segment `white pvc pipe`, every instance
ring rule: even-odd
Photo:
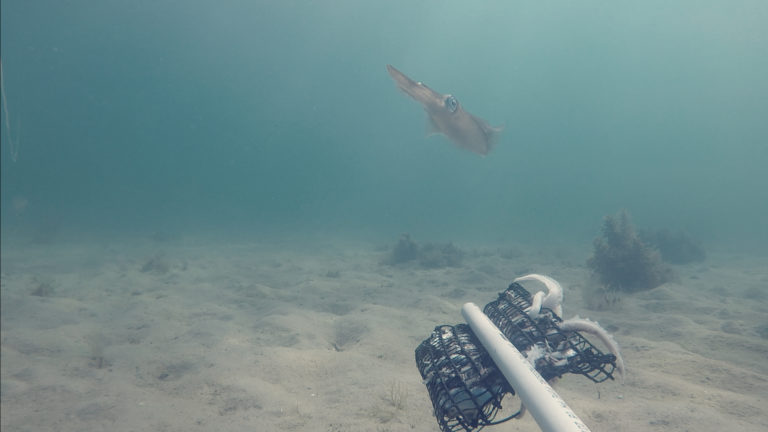
[[[522,401],[526,408],[531,414],[543,432],[590,432],[588,428],[518,350],[474,303],[466,303],[462,308],[462,314],[475,334]]]

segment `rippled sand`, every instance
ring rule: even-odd
[[[465,302],[488,303],[515,277],[534,271],[552,276],[565,286],[564,316],[587,316],[613,331],[623,350],[628,372],[624,386],[614,382],[596,385],[581,376],[566,376],[555,387],[593,431],[765,431],[768,427],[768,262],[765,258],[711,254],[708,262],[676,268],[679,281],[624,298],[604,310],[590,310],[582,294],[588,277],[584,262],[589,250],[516,246],[467,248],[462,267],[437,269],[383,265],[384,245],[319,242],[312,244],[250,242],[214,244],[186,239],[163,242],[139,241],[90,244],[2,245],[2,429],[10,431],[211,431],[293,430],[298,431],[438,431],[426,392],[414,363],[414,349],[439,324],[461,322],[460,307]],[[489,430],[538,431],[530,416]]]

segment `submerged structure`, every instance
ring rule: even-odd
[[[599,383],[617,376],[623,380],[624,366],[618,345],[610,334],[595,322],[579,318],[564,320],[558,315],[562,313],[562,287],[553,279],[539,274],[531,274],[517,279],[493,301],[487,304],[482,311],[492,327],[491,334],[501,332],[505,342],[514,346],[512,355],[523,356],[522,369],[534,369],[542,378],[550,383],[568,373],[583,375],[593,382]],[[554,418],[557,414],[537,409],[535,398],[528,398],[532,389],[516,387],[509,378],[510,365],[498,361],[498,349],[482,345],[483,336],[475,334],[473,322],[466,324],[437,326],[430,336],[419,345],[415,352],[416,364],[427,388],[438,424],[443,432],[472,431],[522,416],[527,406],[540,424],[551,414]],[[548,289],[546,293],[540,291],[533,296],[519,284],[524,281],[539,281]],[[517,399],[518,408],[502,419],[496,419],[504,401],[512,403],[512,399]],[[603,353],[580,333],[589,333],[600,339],[610,352]],[[543,395],[544,405],[553,401],[552,395]]]

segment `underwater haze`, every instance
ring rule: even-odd
[[[403,231],[424,239],[473,243],[514,241],[590,243],[599,231],[602,217],[627,208],[638,226],[686,231],[710,248],[768,253],[768,25],[767,1],[522,2],[402,1],[41,1],[2,1],[2,71],[6,101],[2,122],[2,240],[26,239],[47,228],[63,238],[141,236],[165,230],[180,235],[313,236],[394,240]],[[388,63],[439,92],[454,94],[466,110],[505,130],[486,157],[459,148],[442,136],[426,137],[426,117],[420,106],[397,89],[385,68]]]
[[[768,0],[584,0],[580,1],[456,0],[0,0],[2,95],[0,118],[0,421],[1,431],[155,431],[424,432],[484,425],[483,416],[515,419],[493,430],[535,431],[543,416],[521,415],[529,393],[513,382],[508,387],[476,341],[459,330],[463,304],[504,304],[505,333],[592,431],[767,432],[768,426],[768,41]],[[459,365],[465,389],[446,364]]]

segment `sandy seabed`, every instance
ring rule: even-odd
[[[205,244],[186,241],[137,241],[90,244],[2,245],[1,420],[2,431],[280,431],[438,431],[429,399],[414,362],[414,349],[437,325],[461,323],[460,307],[467,300],[486,305],[516,277],[533,272],[551,275],[565,286],[565,318],[578,315],[596,320],[611,331],[621,345],[627,368],[626,382],[595,384],[578,375],[565,376],[555,388],[593,431],[767,431],[768,422],[768,258],[716,254],[703,263],[676,267],[679,280],[646,292],[623,296],[617,304],[602,310],[589,309],[583,295],[589,277],[584,263],[590,251],[516,246],[467,248],[462,267],[434,269],[381,264],[387,250],[379,245],[318,242],[314,245],[250,243]],[[485,430],[539,431],[530,415]]]

